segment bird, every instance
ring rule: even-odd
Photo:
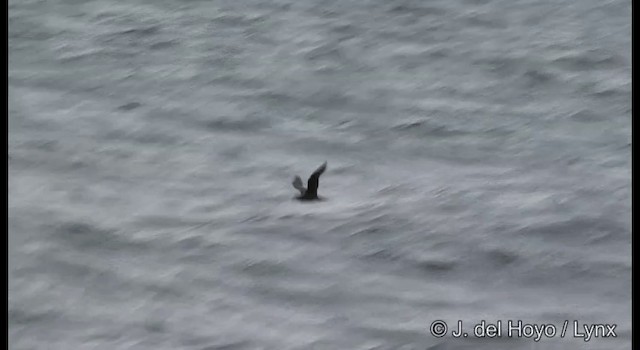
[[[315,170],[308,179],[307,188],[304,187],[302,181],[300,177],[296,175],[292,183],[293,187],[300,191],[300,195],[295,198],[302,201],[307,201],[322,200],[322,198],[317,196],[317,191],[319,184],[319,177],[325,172],[327,165],[326,160],[322,165]]]

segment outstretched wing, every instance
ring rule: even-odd
[[[298,189],[301,193],[303,196],[306,190],[303,185],[303,183],[300,177],[296,175],[292,184],[294,188]]]
[[[316,194],[319,183],[319,178],[322,173],[326,170],[327,162],[324,162],[321,166],[314,171],[308,180],[307,192]]]

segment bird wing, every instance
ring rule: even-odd
[[[327,162],[324,162],[321,166],[314,171],[308,180],[307,191],[314,193],[316,193],[319,183],[319,178],[326,169],[327,165]]]
[[[301,195],[305,195],[304,194],[306,190],[303,185],[303,183],[300,177],[296,175],[292,183],[293,187],[297,189],[301,192]]]

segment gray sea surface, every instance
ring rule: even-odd
[[[8,194],[8,332],[10,349],[278,349],[403,349],[631,349],[631,0],[552,1],[548,0],[190,0],[8,0]],[[558,334],[541,337],[475,337],[472,325],[516,320],[555,328]],[[306,177],[325,160],[329,166],[319,181],[323,202],[302,203],[294,200],[293,176]],[[574,323],[616,325],[614,337],[576,338]],[[436,319],[449,323],[447,336],[432,336],[430,326]],[[468,338],[451,336],[461,319]],[[570,322],[565,337],[560,336],[565,320]]]

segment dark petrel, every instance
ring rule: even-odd
[[[327,164],[326,160],[321,166],[314,171],[308,180],[308,184],[306,190],[303,186],[302,180],[299,176],[295,176],[293,183],[293,187],[299,190],[301,194],[300,196],[296,197],[296,199],[306,201],[319,200],[323,199],[317,196],[317,191],[319,183],[319,178],[326,169]]]

